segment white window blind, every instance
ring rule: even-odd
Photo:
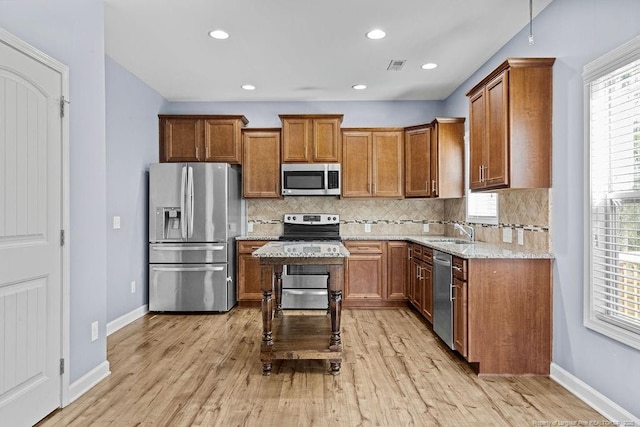
[[[497,216],[498,209],[497,204],[498,197],[497,193],[474,193],[468,192],[467,197],[467,222],[477,222],[497,224],[498,219]]]
[[[603,71],[585,79],[587,94],[588,139],[590,148],[588,209],[589,273],[588,305],[585,311],[585,325],[640,349],[640,58],[629,58],[624,62],[617,61],[614,68],[608,67]],[[640,47],[636,56],[640,57]]]

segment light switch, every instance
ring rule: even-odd
[[[503,228],[503,242],[508,243],[512,243],[512,228],[508,227],[504,227],[506,228]]]
[[[423,226],[423,232],[427,233],[428,231],[429,233],[429,223],[424,223]]]
[[[247,224],[247,228],[249,233],[253,232],[254,227],[254,223],[251,222]]]
[[[524,245],[524,231],[522,228],[518,228],[517,231],[517,241],[518,245]]]
[[[120,229],[121,225],[121,220],[120,216],[114,216],[113,219],[113,229]]]
[[[365,225],[365,232],[367,233],[371,232],[371,224],[367,223]]]

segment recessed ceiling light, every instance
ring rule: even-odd
[[[435,63],[426,63],[421,66],[422,69],[428,70],[437,68],[439,66]]]
[[[363,90],[367,88],[367,86],[363,84],[356,84],[352,86],[353,89],[358,90]]]
[[[222,40],[227,39],[229,38],[229,34],[226,32],[222,30],[218,29],[219,30],[213,30],[209,32],[209,36],[215,39]]]
[[[241,86],[242,89],[252,91],[250,90],[254,90],[257,88],[253,85],[249,84],[246,84]]]
[[[366,37],[370,39],[376,40],[384,38],[386,34],[383,30],[379,29],[374,29],[366,33]]]

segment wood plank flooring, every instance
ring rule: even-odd
[[[39,426],[336,426],[463,426],[478,425],[533,426],[538,421],[578,421],[605,420],[598,413],[549,378],[533,377],[478,377],[456,355],[441,344],[430,329],[411,309],[343,309],[342,332],[344,350],[341,375],[330,376],[327,361],[284,360],[274,362],[272,376],[263,376],[259,355],[261,324],[260,310],[256,308],[235,308],[230,313],[201,315],[149,314],[108,337],[108,357],[112,374],[72,404],[43,420]]]

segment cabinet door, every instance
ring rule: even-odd
[[[466,358],[468,354],[467,337],[467,324],[468,320],[467,315],[467,282],[454,277],[453,282],[454,302],[453,311],[453,335],[454,347],[462,356]]]
[[[237,164],[241,162],[241,120],[209,119],[204,119],[204,142],[205,152],[204,161],[211,162],[219,162]]]
[[[370,156],[372,141],[372,137],[371,132],[351,131],[345,131],[342,135],[343,152],[342,171],[342,197],[371,197],[371,160]]]
[[[302,118],[287,118],[282,120],[282,162],[308,162],[311,160],[310,145],[311,136],[310,131],[310,119]]]
[[[372,193],[374,197],[388,197],[401,198],[403,195],[403,186],[404,176],[403,164],[404,156],[403,131],[394,131],[390,132],[382,131],[380,132],[373,132],[372,139],[372,169],[373,186]]]
[[[162,118],[160,122],[160,162],[195,162],[203,160],[203,121],[199,119],[169,118]]]
[[[237,241],[237,293],[239,301],[261,301],[262,297],[261,288],[261,276],[260,261],[258,258],[252,257],[251,253],[268,242],[262,241]]]
[[[421,274],[422,278],[422,290],[423,294],[422,303],[422,313],[429,322],[433,323],[432,315],[433,309],[433,300],[432,269],[432,265],[425,263]]]
[[[313,161],[322,163],[325,162],[339,162],[340,158],[340,119],[332,118],[325,119],[313,119]]]
[[[347,305],[351,302],[358,303],[350,305],[366,305],[367,302],[380,303],[383,299],[384,293],[383,284],[385,280],[384,273],[384,252],[383,242],[369,242],[353,241],[345,244],[351,255],[346,259],[345,266],[344,291],[344,300]]]
[[[416,261],[416,278],[415,285],[413,289],[414,294],[413,297],[413,303],[416,309],[422,313],[422,309],[424,293],[424,282],[423,278],[424,270],[426,264],[421,261]]]
[[[280,133],[277,131],[243,131],[243,172],[242,176],[243,188],[243,197],[248,198],[280,198]]]
[[[508,71],[506,71],[486,85],[486,103],[485,107],[486,119],[486,145],[484,179],[484,186],[487,187],[497,188],[509,185],[508,174],[508,158],[509,154],[508,150],[509,138],[508,134],[509,130],[508,115]]]
[[[431,141],[432,153],[431,158],[432,196],[443,198],[459,198],[464,196],[465,188],[464,172],[465,168],[464,157],[464,118],[436,118],[432,124],[431,132],[432,136]]]
[[[424,127],[426,128],[412,130],[405,132],[405,197],[431,197],[431,175],[430,171],[431,159],[431,127]]]
[[[405,300],[407,293],[407,242],[387,242],[387,282],[385,300]]]
[[[470,149],[469,158],[469,189],[479,189],[484,187],[484,183],[482,179],[483,173],[486,129],[485,124],[485,94],[482,88],[475,94],[469,98],[469,114],[470,138],[469,145]]]

